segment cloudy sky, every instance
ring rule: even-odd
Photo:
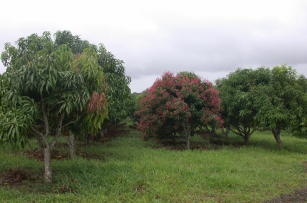
[[[103,43],[116,57],[125,61],[127,74],[132,77],[131,90],[139,92],[150,86],[158,76],[167,71],[176,72],[185,70],[196,72],[203,78],[213,81],[218,78],[226,76],[230,72],[239,67],[247,67],[270,66],[282,64],[292,65],[298,72],[307,76],[307,1],[301,0],[203,0],[170,1],[160,0],[98,1],[55,0],[51,1],[35,0],[19,1],[15,0],[1,1],[0,14],[0,51],[2,51],[5,42],[13,43],[19,38],[34,33],[40,34],[44,31],[70,30],[74,34],[93,43]],[[1,63],[0,72],[4,72],[5,68]]]

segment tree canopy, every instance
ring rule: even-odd
[[[144,97],[142,98],[140,108],[138,114],[140,117],[139,128],[144,132],[145,136],[169,136],[182,135],[187,138],[187,148],[190,148],[189,138],[194,135],[196,129],[206,127],[213,119],[223,123],[219,115],[220,105],[220,101],[217,90],[213,88],[211,83],[207,81],[202,81],[197,75],[190,73],[179,73],[176,76],[170,73],[165,73],[161,79],[157,79],[153,86],[146,91]]]
[[[112,124],[116,124],[120,121],[128,116],[130,112],[128,107],[133,105],[133,100],[130,89],[129,85],[131,81],[130,77],[126,76],[125,72],[124,63],[122,60],[116,59],[112,53],[106,50],[104,46],[101,44],[98,48],[98,62],[101,67],[103,67],[103,72],[104,70],[107,86],[107,96],[109,113],[108,115],[108,119]]]
[[[96,50],[98,63],[102,69],[104,73],[106,84],[106,92],[108,103],[108,119],[110,124],[116,124],[127,117],[131,113],[128,107],[133,106],[133,100],[129,86],[131,79],[126,75],[125,71],[124,62],[118,59],[101,44],[97,46],[89,43],[88,41],[82,39],[78,36],[73,34],[69,31],[58,31],[55,35],[55,45],[59,46],[64,44],[71,48],[72,52],[76,54],[81,53],[84,49],[88,48],[92,48]]]
[[[240,69],[228,75],[228,77],[223,79],[219,80],[217,86],[220,92],[220,96],[222,100],[223,118],[225,121],[225,123],[231,127],[232,131],[243,138],[245,143],[248,143],[249,139],[252,134],[259,126],[259,120],[256,118],[263,104],[263,99],[259,96],[258,92],[258,88],[267,84],[270,80],[269,71],[263,68],[261,68],[257,70],[247,69]]]
[[[306,92],[305,80],[304,77],[299,78],[296,72],[289,66],[277,66],[270,69],[264,67],[256,69],[239,69],[231,74],[226,78],[217,81],[217,86],[221,93],[223,114],[226,124],[230,126],[233,132],[243,137],[246,144],[253,132],[257,129],[263,128],[271,130],[277,143],[281,146],[282,142],[280,136],[281,130],[288,129],[292,126],[302,126],[296,129],[296,133],[303,129],[305,116],[303,116],[306,109],[306,102],[305,98]]]
[[[272,132],[276,141],[279,145],[283,145],[280,137],[281,130],[289,129],[292,123],[298,119],[302,117],[305,107],[306,102],[304,98],[306,91],[299,85],[298,80],[299,77],[296,72],[292,67],[288,66],[276,66],[271,69],[267,69],[267,74],[270,78],[267,84],[259,89],[259,96],[261,93],[264,102],[260,111],[257,117],[263,126],[269,128]]]

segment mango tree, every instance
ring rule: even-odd
[[[82,40],[78,35],[74,35],[69,31],[65,30],[63,31],[58,31],[54,34],[55,38],[54,42],[56,46],[60,46],[65,44],[65,45],[69,47],[73,53],[74,54],[79,54],[83,52],[83,50],[89,48],[96,49],[96,46],[92,44],[91,44],[86,40]]]
[[[263,95],[258,93],[259,87],[268,84],[270,80],[270,74],[269,70],[263,68],[258,70],[246,69],[239,69],[232,73],[227,76],[226,78],[219,80],[217,86],[219,90],[222,101],[223,118],[226,122],[227,126],[230,126],[231,131],[240,136],[244,139],[244,143],[248,144],[250,138],[254,131],[259,127],[260,123],[257,117],[260,110],[263,105]]]
[[[99,65],[103,71],[106,84],[106,92],[108,103],[108,112],[107,121],[104,126],[104,132],[109,127],[115,126],[121,121],[131,114],[131,110],[133,107],[133,98],[129,86],[131,79],[125,73],[124,61],[118,59],[101,44],[98,46],[91,44],[87,40],[82,40],[79,36],[75,35],[68,31],[58,31],[55,35],[55,44],[58,46],[65,44],[71,48],[74,54],[78,54],[82,52],[85,48],[92,48],[97,51],[98,61]],[[96,137],[99,138],[99,136]]]
[[[211,83],[207,81],[202,81],[199,77],[192,73],[179,73],[176,76],[170,73],[165,73],[161,79],[157,79],[155,83],[150,88],[146,90],[144,96],[141,100],[140,108],[137,113],[140,119],[138,126],[143,132],[145,136],[158,136],[162,137],[173,136],[177,135],[186,137],[186,145],[187,149],[190,149],[190,137],[194,135],[196,130],[207,126],[211,121],[215,120],[221,123],[223,122],[219,116],[220,100],[217,90],[213,88]]]
[[[275,139],[277,144],[280,146],[283,144],[280,135],[282,130],[290,128],[292,123],[301,117],[303,123],[305,117],[306,119],[306,114],[304,114],[306,111],[306,103],[305,99],[306,93],[304,89],[306,88],[300,86],[298,83],[299,76],[297,75],[296,71],[289,66],[276,66],[271,69],[267,74],[270,78],[269,82],[265,85],[263,87],[260,92],[266,96],[262,97],[264,102],[258,117],[265,127],[270,128]]]
[[[75,134],[80,135],[88,135],[95,136],[102,128],[103,123],[107,117],[108,112],[107,107],[107,103],[105,94],[106,90],[106,86],[104,78],[104,74],[99,65],[97,58],[97,54],[95,50],[90,48],[86,48],[81,54],[75,56],[72,65],[72,70],[79,72],[83,75],[85,88],[92,93],[89,101],[87,105],[87,108],[83,108],[83,111],[78,111],[74,112],[74,116],[79,119],[68,127],[69,133],[69,137],[70,157],[73,158],[75,157],[75,152],[76,148],[75,143]]]
[[[307,138],[307,78],[301,75],[297,80],[296,87],[296,89],[300,91],[301,92],[301,96],[299,101],[300,105],[299,105],[296,113],[294,116],[294,118],[291,123],[290,129],[294,136],[304,137]]]
[[[99,66],[98,61],[97,46],[88,42],[87,40],[82,40],[78,35],[74,35],[69,31],[65,30],[63,31],[59,31],[55,33],[55,46],[67,45],[72,51],[76,59],[73,64],[74,68],[77,64],[77,68],[83,70],[89,63],[93,66],[98,67],[103,70],[103,67]],[[79,121],[74,125],[70,126],[69,131],[68,143],[70,148],[70,157],[73,158],[75,157],[75,135],[79,136],[79,138],[85,138],[88,142],[90,137],[95,137],[99,138],[100,132],[98,131],[102,131],[102,124],[108,117],[108,112],[105,108],[103,111],[98,113],[92,112],[88,115],[86,117],[83,111],[82,115]],[[103,71],[99,70],[99,74],[92,74],[88,80],[89,81],[93,81],[103,82],[104,93],[106,91],[107,87],[104,74],[102,75]],[[87,54],[80,54],[86,50],[91,50],[91,53]],[[94,86],[88,83],[88,88],[92,88]],[[106,98],[102,98],[100,99],[106,100]],[[98,86],[102,85],[97,84]]]
[[[102,69],[104,73],[107,86],[107,90],[108,110],[108,123],[115,126],[122,120],[126,118],[130,113],[129,109],[133,104],[133,98],[131,95],[131,91],[129,87],[131,80],[125,73],[124,61],[118,59],[102,45],[99,45],[98,50],[98,62]]]
[[[74,56],[70,49],[66,45],[56,46],[49,33],[46,32],[41,36],[34,34],[26,38],[20,38],[17,43],[16,47],[6,43],[5,50],[2,54],[2,60],[7,69],[6,74],[7,80],[3,98],[5,98],[7,108],[2,111],[3,117],[7,118],[0,127],[2,141],[10,140],[16,142],[23,139],[31,133],[34,133],[43,150],[44,156],[44,178],[45,182],[52,182],[52,172],[50,163],[51,151],[54,148],[58,138],[62,133],[63,129],[75,123],[79,120],[79,115],[92,103],[91,99],[95,93],[94,89],[98,91],[97,94],[104,95],[99,87],[88,88],[88,83],[92,78],[87,76],[99,73],[101,70],[90,64],[83,66],[84,68],[72,67]],[[25,116],[29,118],[29,122],[25,123],[21,130],[18,129]],[[10,98],[15,98],[12,105],[8,102]],[[14,126],[14,122],[19,124]],[[101,109],[102,104],[98,105]],[[28,112],[23,112],[27,109]]]

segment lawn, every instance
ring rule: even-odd
[[[277,149],[273,137],[269,132],[258,132],[253,135],[249,146],[222,146],[216,149],[200,150],[173,150],[165,148],[153,140],[143,141],[139,132],[135,130],[131,130],[120,133],[121,135],[107,142],[79,146],[79,154],[85,155],[74,160],[61,159],[52,161],[55,182],[51,185],[44,185],[39,177],[42,175],[42,162],[29,157],[10,146],[3,145],[0,149],[0,173],[3,174],[10,169],[18,168],[27,172],[32,177],[17,184],[0,186],[0,202],[259,202],[271,199],[282,194],[292,192],[307,185],[307,174],[303,164],[307,159],[307,140],[286,136],[282,137],[285,144],[284,149]],[[36,147],[34,142],[23,151],[29,151]],[[240,141],[237,137],[230,137],[233,142]],[[195,137],[193,141],[200,141],[200,137]]]

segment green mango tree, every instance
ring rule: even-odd
[[[131,106],[133,106],[133,99],[129,85],[131,81],[130,77],[126,76],[125,72],[124,63],[122,60],[115,58],[113,54],[107,51],[103,45],[98,46],[98,63],[102,68],[105,74],[105,79],[107,84],[107,88],[108,112],[108,121],[109,125],[116,126],[120,121],[124,119],[128,116],[130,112]]]
[[[269,70],[262,68],[256,70],[248,69],[239,69],[234,72],[230,74],[225,78],[218,81],[217,87],[220,92],[221,101],[222,107],[222,113],[225,125],[230,127],[231,131],[243,138],[245,144],[248,144],[250,138],[254,131],[260,126],[260,122],[257,118],[258,113],[263,105],[263,95],[259,93],[258,88],[269,83],[270,78],[269,75]]]
[[[287,129],[294,128],[300,124],[296,122],[298,121],[304,122],[304,119],[306,119],[306,114],[304,114],[306,111],[306,91],[303,87],[299,85],[299,76],[296,72],[292,67],[283,65],[284,66],[277,66],[272,68],[267,74],[270,78],[269,82],[262,88],[258,92],[264,95],[263,100],[263,105],[257,117],[264,127],[271,129],[273,135],[278,145],[282,146],[283,143],[281,139],[281,131]]]
[[[134,104],[133,99],[129,85],[131,81],[130,77],[127,76],[125,72],[124,62],[118,59],[109,51],[101,44],[97,46],[88,42],[87,40],[82,40],[78,35],[74,35],[69,31],[59,31],[55,33],[55,44],[59,46],[64,44],[71,48],[74,54],[80,54],[84,49],[89,48],[95,49],[97,51],[98,63],[103,71],[106,84],[106,94],[108,102],[108,114],[107,121],[104,126],[106,128],[110,127],[115,126],[121,121],[126,118],[131,114],[131,110]]]
[[[44,178],[45,182],[52,182],[51,155],[51,151],[56,145],[58,137],[62,135],[63,130],[77,123],[87,110],[90,112],[98,112],[105,111],[105,103],[103,88],[101,88],[103,74],[100,68],[91,62],[91,51],[89,50],[76,59],[70,48],[65,45],[57,46],[51,37],[50,33],[46,32],[41,36],[33,34],[25,38],[20,38],[15,46],[6,43],[5,50],[1,56],[2,62],[7,68],[6,72],[3,77],[2,82],[4,89],[1,94],[1,102],[5,104],[1,111],[1,116],[7,119],[1,120],[2,124],[0,130],[1,140],[17,143],[23,143],[28,134],[34,134],[43,150],[44,158]]]

